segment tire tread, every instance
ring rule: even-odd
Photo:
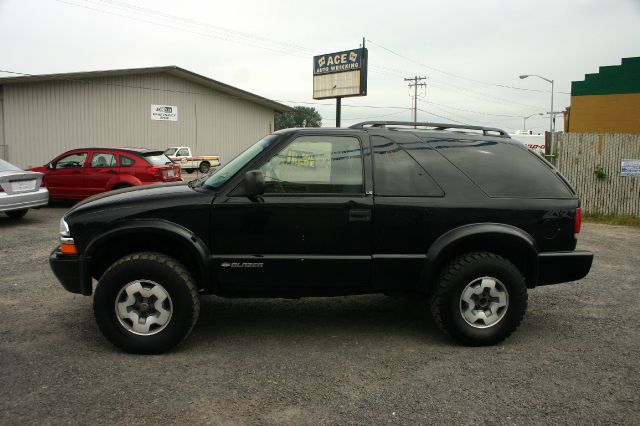
[[[122,257],[112,264],[103,274],[103,276],[119,266],[129,262],[136,262],[145,260],[159,263],[165,265],[179,275],[187,287],[192,302],[193,310],[193,314],[188,329],[179,342],[175,346],[181,344],[189,335],[193,329],[196,323],[200,313],[200,302],[197,288],[191,275],[180,262],[169,256],[161,253],[153,252],[138,252]],[[99,327],[102,333],[107,335],[108,331],[102,329],[101,321],[97,321]],[[94,310],[94,314],[96,311],[96,296],[93,300]],[[100,290],[100,281],[95,289],[97,294]],[[128,349],[123,347],[116,342],[113,342],[122,349]]]
[[[439,275],[437,282],[430,301],[430,307],[434,321],[440,329],[452,338],[460,340],[459,334],[445,322],[443,308],[446,303],[447,294],[452,286],[452,282],[459,273],[465,268],[470,266],[474,263],[487,260],[494,260],[509,266],[515,267],[511,262],[503,257],[491,252],[479,251],[467,253],[459,256],[450,261],[442,270]],[[506,339],[515,331],[520,324],[524,315],[520,315],[516,318],[514,326],[507,333],[500,337],[499,341]],[[523,314],[527,308],[527,295],[526,286],[524,286],[522,294],[514,296],[520,296],[524,299]],[[487,343],[475,343],[467,340],[466,344],[477,345],[483,345]]]

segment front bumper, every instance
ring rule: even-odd
[[[564,252],[544,252],[538,254],[538,263],[539,267],[538,284],[540,286],[560,283],[579,280],[585,277],[590,270],[593,260],[593,253],[586,251],[568,251]]]
[[[55,276],[66,290],[70,292],[85,295],[92,295],[92,281],[90,273],[89,264],[90,258],[82,255],[65,255],[60,251],[60,247],[56,247],[49,257],[50,266]]]

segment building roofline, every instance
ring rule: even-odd
[[[68,73],[33,75],[26,75],[15,77],[0,77],[0,85],[37,82],[56,80],[70,81],[106,77],[112,77],[132,75],[147,74],[166,73],[201,85],[227,94],[234,97],[258,104],[278,112],[289,112],[294,110],[291,107],[218,81],[177,66],[160,66],[158,67],[152,67],[106,70]]]

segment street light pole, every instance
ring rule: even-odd
[[[528,116],[524,117],[523,118],[523,131],[526,131],[526,120],[530,118],[535,115],[543,115],[542,113],[538,113],[536,114],[532,114]]]
[[[551,83],[551,100],[550,123],[550,129],[551,137],[550,144],[551,154],[552,156],[555,149],[555,120],[553,107],[554,89],[554,80],[543,77],[539,75],[520,75],[519,78],[524,79],[532,76],[537,77],[550,83]]]

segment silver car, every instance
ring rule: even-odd
[[[48,203],[49,195],[48,190],[41,185],[43,174],[36,172],[24,171],[17,167],[1,159],[0,160],[0,212],[4,212],[8,216],[15,219],[23,217],[27,212],[29,208],[43,206]]]

